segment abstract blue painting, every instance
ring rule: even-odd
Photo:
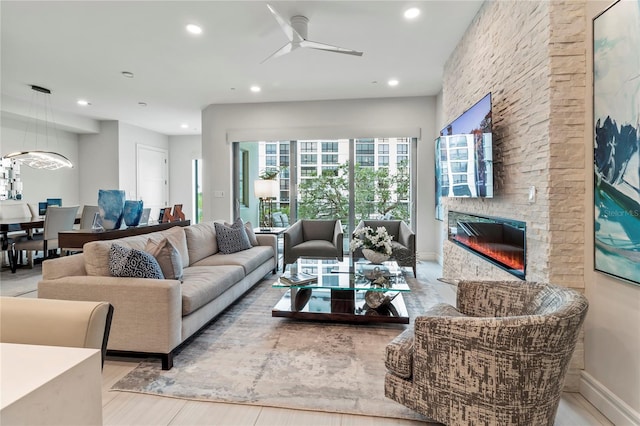
[[[640,284],[640,0],[619,0],[593,19],[594,149],[594,206],[595,210],[594,227],[594,269],[636,284]]]

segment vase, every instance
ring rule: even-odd
[[[123,217],[125,224],[129,227],[133,227],[138,226],[142,215],[143,209],[143,201],[139,200],[126,200],[124,204],[123,213]]]
[[[376,264],[380,264],[383,262],[388,260],[390,256],[386,254],[380,253],[370,249],[364,248],[363,247],[362,252],[364,257],[372,263]]]
[[[98,205],[100,214],[102,221],[102,225],[105,230],[119,229],[121,225],[125,200],[125,190],[106,190],[100,189],[98,196]]]

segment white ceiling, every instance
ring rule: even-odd
[[[0,3],[1,23],[1,71],[2,107],[6,113],[15,105],[29,103],[33,93],[28,85],[35,84],[51,89],[51,105],[61,115],[78,115],[97,120],[118,120],[169,135],[199,134],[201,129],[201,110],[211,104],[437,95],[441,88],[443,65],[481,6],[482,1],[276,1],[268,2],[286,18],[301,14],[309,19],[309,39],[365,52],[362,57],[305,49],[260,63],[286,43],[287,39],[263,1],[4,1]],[[403,18],[403,11],[410,6],[420,7],[422,14],[412,22]],[[184,30],[189,22],[203,27],[202,35],[194,36]],[[76,104],[77,99],[87,99],[92,105],[83,108]],[[389,87],[386,83],[389,78],[399,79],[399,86]],[[252,93],[248,88],[255,84],[262,87],[261,93]],[[123,78],[121,71],[134,72],[134,79]],[[181,129],[181,123],[189,123],[189,129]]]

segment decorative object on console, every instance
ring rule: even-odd
[[[638,265],[638,254],[640,250],[640,175],[638,167],[640,156],[638,148],[640,141],[640,125],[638,113],[640,102],[640,87],[638,83],[638,62],[640,58],[640,21],[637,2],[617,1],[593,19],[593,61],[594,185],[594,269],[640,286],[640,269]]]
[[[35,138],[33,149],[15,152],[3,156],[2,159],[10,159],[36,169],[56,170],[63,167],[73,167],[71,161],[63,155],[56,152],[40,150],[38,148],[38,139],[44,139],[48,147],[50,134],[54,136],[57,144],[57,131],[52,111],[49,104],[47,95],[52,94],[49,89],[31,84],[31,88],[35,93],[30,111],[35,111],[32,121],[33,131]],[[43,107],[42,111],[37,111],[36,97],[42,93]],[[25,129],[24,142],[29,134],[29,120]],[[38,125],[38,121],[44,119],[46,125]],[[39,129],[43,129],[44,133],[39,135]],[[50,126],[48,119],[50,116],[52,119]]]
[[[129,227],[134,226],[138,226],[142,215],[143,207],[143,200],[126,200],[124,205],[123,212],[123,217],[125,224]]]
[[[183,204],[175,204],[173,208],[173,211],[172,216],[174,220],[179,221],[183,221],[185,220],[185,216],[182,210],[183,206]]]
[[[100,189],[98,196],[98,203],[101,219],[102,217],[102,226],[107,230],[119,229],[121,225],[125,200],[125,190],[108,190]]]
[[[378,227],[374,232],[373,228],[367,226],[354,231],[354,237],[351,241],[350,246],[351,251],[361,248],[364,257],[371,262],[378,264],[388,260],[392,252],[391,241],[392,238],[384,227]]]

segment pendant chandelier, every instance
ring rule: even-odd
[[[36,140],[34,149],[14,152],[2,157],[13,160],[35,169],[56,170],[65,167],[73,167],[72,162],[62,154],[50,151],[38,149],[38,135],[39,131],[38,126],[38,111],[36,110],[34,116],[35,131],[34,131]],[[48,102],[48,95],[52,94],[49,89],[31,84],[31,89],[35,91],[37,96],[43,93],[44,119],[44,133],[45,143],[48,148],[50,137],[54,137],[57,145],[57,131],[53,117],[52,109]],[[29,126],[27,122],[23,144],[25,143],[27,138]],[[37,103],[33,98],[32,106]],[[49,117],[51,117],[51,123],[49,123]]]

